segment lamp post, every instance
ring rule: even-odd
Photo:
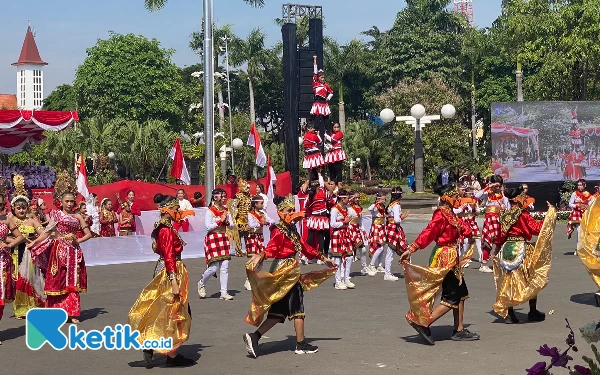
[[[361,159],[359,158],[354,159],[350,159],[350,180],[352,183],[353,179],[353,169],[355,164],[360,162]]]
[[[243,141],[239,138],[234,138],[236,139],[233,139],[231,144],[234,151],[235,150],[240,150],[243,146],[244,145]],[[234,156],[234,152],[232,151],[231,155],[232,159],[232,174],[236,175],[235,174],[234,163],[233,164]]]
[[[221,38],[225,44],[226,71],[227,86],[228,94],[228,106],[229,118],[230,138],[230,142],[233,146],[232,123],[231,97],[230,82],[229,66],[228,43],[232,38],[225,36]],[[233,152],[231,158],[232,167],[232,171],[234,171],[235,165]]]
[[[433,121],[440,120],[441,116],[445,118],[453,118],[456,112],[454,106],[447,104],[441,107],[441,115],[431,115],[427,116],[424,106],[420,104],[414,104],[411,109],[411,116],[396,116],[395,120],[399,122],[404,122],[413,126],[415,130],[414,147],[414,153],[415,157],[414,162],[415,177],[416,193],[424,193],[424,172],[423,168],[424,160],[422,134],[422,128]],[[390,108],[384,108],[380,114],[380,118],[383,122],[388,123],[394,120],[394,113]]]

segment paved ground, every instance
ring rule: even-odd
[[[481,334],[482,341],[463,343],[450,341],[452,319],[450,315],[441,319],[432,329],[437,342],[433,347],[423,345],[403,317],[408,307],[403,280],[384,283],[382,273],[375,277],[357,276],[352,279],[358,287],[354,290],[335,291],[331,282],[305,294],[307,334],[310,342],[320,347],[319,353],[302,356],[293,354],[295,340],[293,326],[288,322],[275,328],[261,342],[258,359],[247,358],[241,334],[253,329],[242,321],[250,301],[250,293],[243,291],[244,273],[244,260],[235,258],[230,269],[230,289],[236,300],[226,302],[218,299],[218,283],[215,279],[207,285],[210,298],[199,300],[194,290],[191,305],[194,320],[190,339],[182,350],[183,354],[198,359],[198,364],[190,368],[177,370],[183,373],[232,374],[389,374],[401,371],[413,374],[523,374],[525,369],[541,359],[535,350],[543,343],[563,348],[567,332],[563,319],[568,318],[575,329],[599,317],[593,301],[594,285],[577,257],[563,254],[575,245],[564,237],[564,224],[558,225],[550,283],[540,296],[539,309],[553,312],[543,323],[506,326],[490,312],[495,297],[493,277],[470,268],[465,274],[471,297],[467,302],[465,321],[471,330]],[[0,323],[0,373],[4,375],[63,374],[135,374],[149,372],[154,374],[172,372],[164,368],[146,369],[142,367],[141,354],[133,351],[54,351],[46,346],[37,352],[26,349],[24,322],[12,319],[8,305],[5,317]],[[151,262],[127,265],[92,267],[88,269],[90,292],[82,297],[83,319],[79,329],[101,329],[105,326],[127,322],[127,312],[151,276],[154,266]],[[194,286],[205,267],[203,258],[186,261]],[[412,240],[426,222],[418,220],[405,224],[408,239]],[[579,360],[582,354],[590,355],[591,351],[577,332],[576,337],[581,351],[573,356]],[[429,251],[420,251],[415,258],[417,263],[423,264],[429,256]],[[526,319],[527,308],[523,306],[516,315]],[[399,272],[401,267],[394,262],[394,270]]]

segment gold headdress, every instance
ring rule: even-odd
[[[11,205],[14,206],[17,201],[21,200],[25,201],[28,206],[29,202],[29,195],[25,188],[25,183],[24,178],[21,174],[17,174],[13,176],[13,185],[14,189],[12,194]]]
[[[248,192],[250,187],[247,181],[243,179],[239,179],[238,182],[238,190],[241,192]]]
[[[170,209],[174,209],[179,206],[179,202],[177,199],[173,199],[163,204],[160,204],[159,207],[160,209],[165,208]]]
[[[66,194],[71,194],[77,197],[77,192],[78,192],[75,180],[72,178],[68,172],[63,170],[63,171],[59,173],[56,179],[55,185],[54,198],[60,200]]]
[[[281,211],[287,208],[290,208],[295,210],[295,204],[294,199],[292,195],[288,195],[288,196],[284,198],[284,200],[277,205],[278,212],[279,211]]]

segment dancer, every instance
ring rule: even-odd
[[[514,312],[513,307],[529,301],[530,310],[528,314],[528,320],[537,322],[545,320],[545,314],[537,310],[537,294],[547,285],[552,257],[552,238],[556,220],[556,212],[554,207],[548,202],[549,209],[543,221],[536,221],[528,211],[528,205],[527,196],[521,187],[517,189],[507,189],[505,193],[512,204],[510,208],[501,213],[500,220],[502,233],[500,241],[501,247],[497,256],[493,258],[495,282],[497,290],[496,297],[496,302],[493,306],[494,311],[505,319],[505,324],[511,324],[519,322]],[[536,243],[529,243],[533,235],[538,236]]]
[[[60,201],[61,209],[50,211],[50,223],[42,234],[29,245],[32,257],[37,266],[45,271],[45,284],[44,291],[47,296],[46,307],[64,309],[67,313],[71,323],[78,324],[81,310],[80,303],[80,293],[87,293],[87,274],[83,252],[79,245],[91,238],[91,231],[80,214],[72,214],[77,192],[77,187],[75,182],[68,172],[64,171],[57,176],[55,187],[55,199]],[[84,231],[84,236],[78,239],[76,235],[79,230]],[[52,232],[56,232],[57,236],[50,237]]]
[[[195,212],[192,205],[186,198],[186,192],[182,189],[178,189],[176,197],[178,199],[179,205],[179,209],[176,220],[173,224],[173,227],[178,231],[189,232],[189,223],[188,216],[195,216]]]
[[[586,189],[586,180],[580,178],[577,182],[577,190],[573,192],[569,201],[569,206],[572,210],[567,225],[567,233],[569,240],[574,232],[576,233],[576,241],[579,241],[580,221],[591,200],[592,196]]]
[[[488,265],[488,261],[493,248],[498,249],[496,242],[500,234],[500,228],[499,217],[500,213],[506,209],[510,208],[510,204],[506,198],[502,193],[503,178],[498,175],[494,175],[489,178],[489,185],[475,194],[475,197],[481,201],[485,201],[485,215],[482,234],[482,260],[479,271],[485,273],[493,273],[493,271]]]
[[[133,229],[133,225],[134,217],[131,212],[131,208],[128,201],[120,203],[121,207],[121,211],[118,228],[119,228],[119,236],[130,236],[134,234]]]
[[[459,198],[458,203],[459,207],[454,209],[454,212],[465,225],[471,228],[471,234],[469,238],[465,238],[461,247],[460,255],[466,257],[467,261],[464,266],[468,267],[471,262],[472,254],[469,254],[468,249],[470,243],[474,243],[478,252],[479,262],[481,265],[483,262],[483,256],[480,231],[476,221],[476,217],[478,206],[478,200],[474,198],[471,188],[467,188],[463,190],[463,196]]]
[[[211,204],[205,215],[205,225],[208,232],[205,238],[204,245],[206,262],[208,267],[203,274],[201,279],[198,283],[198,294],[200,298],[206,298],[205,284],[211,276],[215,275],[218,268],[220,271],[220,299],[225,300],[233,300],[233,298],[228,292],[228,266],[231,258],[230,251],[230,241],[226,234],[226,228],[233,228],[233,221],[230,214],[224,204],[227,197],[225,191],[220,188],[215,188],[212,193]]]
[[[151,236],[153,250],[159,257],[155,267],[152,281],[144,288],[129,312],[129,323],[132,329],[140,332],[138,340],[141,344],[146,340],[160,340],[167,338],[172,340],[172,348],[155,351],[167,355],[166,367],[189,366],[196,362],[176,353],[183,343],[188,340],[191,326],[191,316],[188,299],[188,291],[189,277],[185,264],[181,261],[181,254],[186,243],[182,240],[177,230],[173,229],[172,222],[176,219],[179,206],[179,202],[175,197],[156,194],[154,200],[160,210],[160,220],[155,223]],[[151,369],[154,365],[153,360],[154,350],[144,349],[143,356],[146,367]]]
[[[372,270],[367,264],[367,251],[365,247],[366,242],[362,227],[362,208],[360,205],[360,193],[349,193],[350,195],[348,210],[348,215],[351,219],[348,225],[348,233],[351,243],[353,246],[355,256],[354,261],[361,261],[361,274],[364,275],[375,276],[377,272],[376,270]]]
[[[274,224],[274,222],[264,211],[264,207],[265,201],[261,194],[257,194],[252,198],[251,203],[250,210],[248,213],[248,219],[249,231],[246,250],[247,250],[247,256],[250,257],[256,254],[261,254],[264,250],[264,245],[263,228]],[[251,286],[247,278],[244,285],[246,290],[251,290]],[[256,268],[261,271],[261,264]]]
[[[308,197],[305,208],[306,214],[306,225],[308,229],[308,234],[307,241],[312,247],[316,247],[319,251],[326,254],[329,247],[329,223],[328,200],[328,192],[325,188],[322,176],[319,175],[319,184],[313,182],[308,190]]]
[[[136,224],[135,217],[141,215],[141,211],[138,206],[139,205],[135,203],[135,192],[132,190],[128,190],[127,193],[126,198],[126,202],[128,202],[131,211],[131,215],[133,215],[133,217],[131,221],[131,227],[132,233],[136,233]],[[121,207],[119,204],[118,210],[120,215]],[[121,201],[119,198],[118,202],[120,203]],[[117,228],[118,231],[121,228]]]
[[[104,198],[101,202],[100,217],[99,215],[100,225],[100,237],[112,237],[116,236],[114,224],[119,222],[118,216],[113,210],[112,205],[112,201],[108,198]]]
[[[306,131],[304,135],[303,142],[304,155],[303,166],[304,169],[308,170],[308,178],[310,182],[319,178],[319,170],[325,163],[321,150],[322,144],[322,139],[316,131],[314,125],[310,121],[306,126]]]
[[[393,258],[393,253],[402,254],[408,247],[405,237],[404,231],[400,223],[408,216],[408,212],[402,213],[400,202],[403,192],[399,186],[392,189],[390,202],[386,209],[387,215],[386,236],[386,240],[388,248],[386,255],[384,280],[391,281],[397,281],[399,278],[392,274],[391,269],[391,265]]]
[[[529,188],[527,184],[521,184],[520,187],[522,190],[525,196],[526,209],[531,212],[535,211],[534,210],[535,203],[535,199],[532,197],[528,195],[529,191]]]
[[[322,69],[318,69],[317,62],[317,56],[313,56],[313,66],[314,70],[313,79],[313,85],[314,101],[310,112],[311,117],[322,139],[326,132],[330,131],[330,124],[329,117],[331,113],[328,103],[333,96],[333,89],[326,83],[324,71]]]
[[[354,289],[355,285],[350,280],[350,275],[353,258],[353,248],[348,230],[348,224],[353,219],[349,215],[347,206],[349,201],[349,196],[347,191],[341,188],[338,192],[337,203],[331,210],[330,218],[331,238],[331,245],[330,249],[331,255],[337,267],[335,278],[335,289],[339,290]]]
[[[236,256],[239,257],[244,256],[244,252],[247,252],[247,243],[249,230],[248,221],[248,213],[250,209],[251,203],[250,186],[247,181],[243,179],[238,179],[238,191],[231,203],[228,207],[235,224],[235,230],[237,231],[237,235],[235,239],[236,249]]]
[[[387,241],[385,232],[386,218],[385,202],[387,197],[382,193],[377,193],[375,201],[368,209],[371,213],[372,221],[368,237],[369,247],[371,259],[369,269],[376,272],[385,272],[384,268],[380,265],[382,265],[383,248]]]
[[[246,265],[246,272],[252,288],[252,303],[244,321],[259,328],[254,333],[246,333],[243,337],[249,355],[256,358],[259,339],[268,331],[278,323],[283,323],[285,319],[294,320],[294,326],[296,333],[296,354],[314,353],[318,351],[318,347],[308,344],[305,340],[304,331],[304,320],[305,316],[303,300],[304,291],[308,291],[325,281],[336,272],[334,262],[303,241],[297,232],[295,225],[305,214],[298,212],[294,212],[295,206],[292,197],[275,197],[280,220],[272,231],[270,240],[263,253],[254,255]],[[319,258],[330,268],[301,275],[299,264],[295,256],[300,253],[304,254],[309,259]],[[257,266],[267,258],[273,258],[269,272],[257,271]],[[268,317],[263,321],[265,313]]]
[[[330,148],[325,155],[325,162],[328,166],[330,179],[334,181],[338,188],[342,188],[342,179],[343,181],[342,173],[343,161],[347,159],[346,155],[342,146],[342,141],[344,136],[341,130],[340,124],[336,123],[333,126],[333,131],[330,135],[326,133],[325,137],[331,144]]]
[[[460,197],[456,184],[452,182],[442,186],[439,181],[433,189],[441,198],[440,207],[435,211],[430,222],[413,243],[400,257],[404,269],[405,281],[411,310],[405,315],[408,322],[427,343],[433,346],[434,342],[430,328],[432,324],[452,309],[454,317],[454,331],[450,339],[457,341],[471,341],[480,339],[479,335],[464,328],[463,322],[465,301],[469,296],[463,272],[462,265],[466,260],[459,257],[458,250],[463,238],[470,236],[470,228],[464,225],[452,211]],[[429,267],[418,266],[408,263],[412,254],[418,250],[427,248],[434,240],[436,244],[431,254]],[[436,297],[441,293],[441,304],[433,308]]]

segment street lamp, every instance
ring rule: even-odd
[[[356,160],[350,159],[350,180],[353,181],[353,169],[355,164],[360,162],[361,159],[359,158],[354,159]]]
[[[228,94],[228,107],[229,117],[230,137],[230,141],[233,147],[232,124],[232,118],[231,101],[230,78],[228,47],[228,42],[232,40],[229,36],[225,36],[221,38],[225,44],[226,69],[227,86]],[[233,171],[235,166],[234,161],[234,157],[232,152],[232,169]]]
[[[423,143],[421,135],[422,129],[427,124],[441,119],[441,117],[448,118],[453,118],[456,112],[455,107],[450,104],[444,105],[441,109],[441,115],[426,115],[426,111],[423,105],[419,104],[414,104],[411,109],[411,116],[398,116],[394,119],[399,122],[404,122],[410,125],[412,125],[415,130],[414,151],[415,156],[414,165],[416,193],[423,193],[424,189],[423,166],[424,162],[423,147]],[[388,108],[384,108],[380,114],[380,119],[385,122],[391,122],[394,118],[394,112]]]

